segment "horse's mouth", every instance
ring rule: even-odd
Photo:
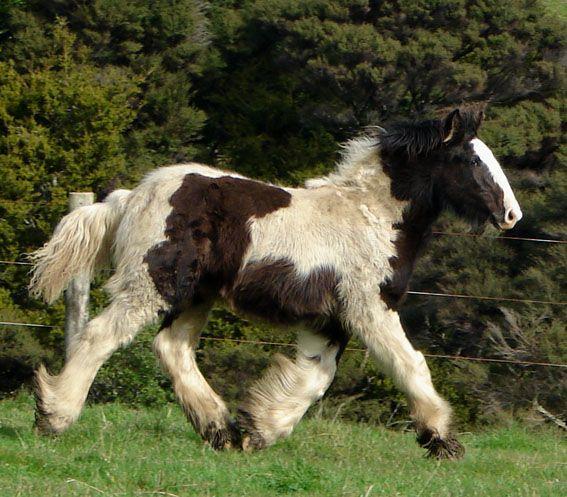
[[[491,223],[501,230],[506,231],[513,229],[517,224],[523,217],[523,214],[517,202],[516,205],[508,206],[504,205],[501,212],[496,213],[492,212],[490,214]]]
[[[506,229],[502,228],[501,223],[494,214],[491,214],[489,217],[491,224],[497,229],[503,231]]]

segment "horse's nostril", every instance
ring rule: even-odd
[[[504,221],[505,229],[508,229],[514,226],[522,217],[522,211],[518,208],[510,208],[505,211]]]

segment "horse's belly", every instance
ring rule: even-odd
[[[229,289],[225,288],[221,292],[233,308],[246,314],[250,314],[272,322],[290,324],[301,321],[316,319],[320,317],[333,315],[337,305],[336,290],[339,280],[339,276],[333,268],[322,266],[307,273],[299,273],[290,261],[285,259],[278,259],[266,260],[250,263],[239,272],[235,281]]]

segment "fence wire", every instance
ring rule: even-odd
[[[409,290],[407,293],[411,295],[448,298],[478,300],[512,302],[517,303],[532,304],[553,305],[562,306],[567,305],[567,302],[561,301],[555,301],[531,299],[523,299],[508,297],[459,294],[437,292],[419,291]],[[0,265],[16,265],[31,266],[32,264],[27,262],[11,261],[0,261]],[[112,272],[112,269],[103,269],[102,272]]]
[[[567,240],[559,239],[540,238],[513,236],[494,236],[472,233],[460,233],[441,231],[438,230],[431,233],[437,236],[462,237],[478,238],[492,240],[505,240],[522,241],[552,244],[567,244]],[[48,200],[34,201],[12,200],[0,199],[0,205],[5,204],[43,205],[47,205],[53,202]]]
[[[439,354],[423,353],[424,357],[463,361],[483,362],[492,363],[501,363],[528,366],[567,368],[567,364],[545,362],[527,361],[477,357],[455,355]],[[224,337],[216,337],[205,335],[200,337],[200,340],[222,342],[228,342],[266,346],[275,346],[280,347],[295,348],[297,344],[291,343],[266,341],[245,339],[239,339]],[[0,326],[8,326],[35,327],[52,329],[57,328],[62,328],[61,326],[14,322],[0,322]],[[366,352],[367,349],[360,348],[346,347],[344,351],[355,352]]]
[[[537,304],[565,306],[567,302],[530,299],[523,299],[507,297],[433,292],[411,290],[406,293],[411,295],[444,298],[466,299],[486,301],[498,301],[529,304]],[[523,361],[503,359],[461,356],[441,354],[423,354],[427,357],[453,360],[498,363],[532,366],[567,368],[567,364],[530,361]],[[488,236],[471,233],[460,233],[437,231],[432,231],[435,236],[464,237],[488,239],[525,241],[534,243],[567,244],[567,240],[506,236]],[[201,340],[220,341],[284,347],[295,347],[296,344],[242,339],[234,339],[222,337],[202,336]],[[48,329],[61,328],[60,326],[38,324],[34,323],[6,322],[0,321],[1,326],[31,327]],[[33,266],[31,262],[0,260],[0,265]],[[19,201],[21,203],[34,205],[50,203],[47,201],[31,202]],[[345,351],[365,351],[366,349],[346,347]],[[0,202],[12,202],[0,199]],[[102,271],[112,271],[106,269]]]
[[[483,235],[472,233],[457,233],[453,232],[433,231],[432,234],[438,236],[461,237],[479,238],[487,240],[509,240],[524,241],[540,243],[563,244],[567,244],[567,240],[558,239],[536,238],[525,237],[511,236],[497,236]]]

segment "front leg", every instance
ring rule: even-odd
[[[359,336],[365,344],[383,372],[390,376],[398,388],[404,392],[407,397],[412,417],[415,423],[418,443],[427,449],[429,457],[440,459],[458,459],[464,455],[464,448],[450,433],[451,407],[436,391],[432,383],[430,372],[422,353],[414,349],[408,340],[401,325],[398,313],[388,308],[377,294],[368,298],[362,297],[352,299],[344,315],[353,332]]]

